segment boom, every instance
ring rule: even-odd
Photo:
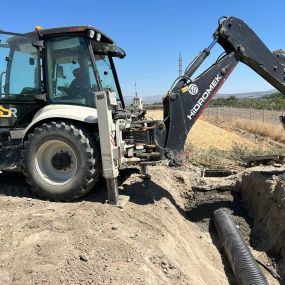
[[[254,32],[240,19],[233,17],[224,17],[219,20],[219,26],[213,35],[214,39],[210,46],[202,51],[187,68],[184,75],[178,78],[173,86],[163,100],[164,116],[164,121],[166,128],[166,137],[164,145],[159,145],[160,151],[165,158],[170,159],[174,164],[181,165],[184,159],[184,146],[188,133],[195,122],[201,114],[212,98],[218,91],[238,63],[242,62],[247,65],[282,93],[285,94],[285,56],[282,50],[271,52]],[[207,57],[209,55],[212,48],[217,42],[224,48],[225,54],[221,57],[210,67],[200,75],[193,80],[190,78]]]

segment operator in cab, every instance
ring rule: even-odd
[[[90,84],[88,84],[89,80],[89,78],[87,79],[84,74],[83,70],[80,67],[73,70],[73,75],[75,78],[68,87],[64,87],[62,86],[58,87],[59,90],[65,92],[71,100],[72,99],[77,99],[82,97],[84,93],[86,93],[90,88]]]

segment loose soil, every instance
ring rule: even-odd
[[[144,284],[184,284],[236,284],[231,270],[224,255],[214,228],[211,223],[212,210],[222,207],[233,214],[247,240],[250,235],[250,219],[244,211],[243,204],[238,195],[228,191],[224,192],[216,190],[203,193],[193,191],[192,186],[203,183],[214,183],[211,179],[201,181],[199,168],[190,168],[176,169],[163,166],[150,167],[151,180],[144,180],[135,168],[122,173],[120,180],[121,195],[130,196],[130,201],[121,209],[106,204],[105,184],[102,180],[95,190],[82,200],[70,203],[59,203],[40,200],[30,192],[29,187],[25,184],[23,176],[19,174],[0,174],[0,200],[1,218],[0,227],[1,231],[0,244],[2,253],[0,257],[0,284]],[[262,251],[253,252],[258,257],[268,261],[267,255]],[[271,284],[279,284],[266,271],[265,273]]]
[[[88,196],[74,202],[58,203],[41,200],[32,193],[21,174],[9,173],[0,174],[0,211],[1,215],[0,228],[0,245],[2,253],[0,257],[0,284],[97,284],[135,285],[140,284],[154,285],[167,284],[183,285],[210,284],[237,284],[222,249],[211,219],[214,209],[223,208],[232,215],[256,258],[284,278],[284,227],[282,226],[284,218],[284,177],[282,168],[260,168],[248,169],[228,178],[201,178],[201,168],[190,166],[176,169],[163,166],[150,167],[151,180],[143,179],[136,168],[120,173],[120,194],[131,199],[122,209],[106,204],[106,186],[103,179]],[[255,143],[228,130],[223,130],[206,122],[198,121],[191,134],[192,143],[201,146],[207,143],[208,148],[215,139],[215,146],[225,150],[234,142],[240,141],[250,146]],[[281,284],[266,271],[262,269],[270,284]],[[210,191],[197,190],[196,185],[209,186]],[[194,140],[196,129],[198,135]]]
[[[57,203],[40,200],[31,194],[21,175],[1,174],[0,181],[1,197],[0,201],[1,217],[0,227],[1,231],[0,245],[2,253],[0,257],[0,284],[191,284],[229,284],[221,256],[207,232],[202,232],[198,226],[190,222],[184,210],[185,197],[192,196],[191,186],[197,182],[198,175],[193,172],[171,169],[162,166],[150,168],[151,180],[143,180],[136,170],[121,174],[121,194],[130,196],[128,204],[122,209],[106,204],[105,185],[102,181],[95,191],[82,200],[72,203]]]

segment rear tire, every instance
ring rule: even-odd
[[[97,137],[93,137],[81,126],[66,122],[50,122],[42,125],[34,129],[33,133],[29,134],[28,139],[24,144],[24,149],[22,153],[23,159],[22,163],[24,172],[28,183],[32,186],[32,190],[36,192],[41,197],[57,201],[63,200],[68,201],[84,195],[90,191],[98,180],[101,173],[101,164],[99,146]]]

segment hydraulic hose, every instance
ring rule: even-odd
[[[244,240],[232,219],[224,210],[218,209],[213,214],[214,223],[218,232],[223,247],[225,251],[237,281],[241,285],[269,285],[262,272],[255,260],[252,254],[248,248]]]

